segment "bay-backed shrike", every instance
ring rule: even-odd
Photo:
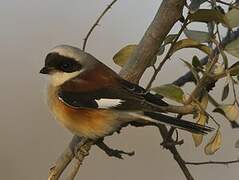
[[[45,60],[45,65],[40,71],[40,73],[50,75],[50,80],[48,88],[48,101],[50,109],[58,120],[73,133],[81,137],[93,139],[98,139],[113,133],[130,122],[136,122],[149,121],[149,122],[165,124],[189,131],[194,133],[205,134],[213,129],[211,128],[163,114],[161,107],[169,105],[163,101],[161,96],[152,94],[141,87],[125,80],[108,67],[91,55],[75,47],[64,45],[60,45],[50,51]]]

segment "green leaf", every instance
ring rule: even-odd
[[[183,90],[179,87],[175,85],[171,84],[167,84],[157,87],[152,88],[151,90],[162,96],[178,102],[181,103],[183,102],[183,98],[184,94]]]
[[[228,67],[228,60],[227,56],[224,52],[224,51],[220,49],[220,53],[223,59],[224,65],[226,70]]]
[[[199,80],[200,79],[198,74],[194,67],[189,63],[186,61],[182,59],[181,59],[189,69],[192,73],[196,81],[198,82]]]
[[[207,32],[192,30],[185,29],[184,31],[184,35],[185,34],[187,38],[194,40],[200,43],[202,43],[209,42],[210,40],[210,36],[208,32]]]
[[[239,38],[237,38],[237,39],[231,42],[225,46],[225,51],[234,56],[238,58],[239,58]]]
[[[226,13],[226,15],[225,15],[228,20],[228,23],[231,28],[233,28],[239,26],[239,17],[238,19],[239,15],[239,10],[235,8],[232,8],[231,10]]]
[[[198,67],[202,67],[202,65],[198,57],[197,56],[193,56],[192,61],[192,63],[193,67],[198,68]]]
[[[189,15],[189,19],[192,21],[204,22],[206,23],[214,21],[218,23],[222,23],[223,24],[229,28],[231,28],[225,15],[221,13],[221,12],[214,9],[200,9],[194,13]]]
[[[177,34],[169,34],[165,39],[163,43],[159,49],[158,54],[157,52],[157,56],[159,56],[163,54],[165,50],[165,46],[168,44],[173,43],[173,42],[177,36]]]
[[[175,43],[175,44],[171,52],[171,54],[172,54],[177,51],[184,48],[196,48],[202,51],[208,55],[211,56],[212,54],[212,49],[205,45],[203,45],[196,41],[191,39],[183,39],[179,41]]]
[[[224,86],[222,95],[221,100],[223,101],[228,97],[229,91],[229,83],[228,83]]]
[[[114,54],[113,60],[115,63],[116,64],[122,67],[123,66],[127,63],[130,57],[137,46],[138,45],[132,44],[130,45],[128,45],[119,50],[115,55]]]

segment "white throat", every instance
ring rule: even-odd
[[[76,71],[76,72],[69,73],[59,72],[53,72],[55,73],[51,74],[51,78],[50,80],[52,85],[55,86],[59,86],[66,82],[67,81],[77,76],[81,73],[80,71]]]

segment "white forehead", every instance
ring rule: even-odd
[[[87,54],[85,53],[80,49],[72,46],[66,45],[60,45],[58,46],[57,46],[50,51],[50,53],[58,53],[58,54],[63,56],[72,58],[78,61],[79,61]]]

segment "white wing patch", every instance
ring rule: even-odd
[[[124,102],[126,101],[119,99],[113,99],[101,98],[103,99],[95,100],[97,103],[98,104],[98,108],[103,108],[107,109],[108,108],[112,108],[117,106],[123,103]]]

